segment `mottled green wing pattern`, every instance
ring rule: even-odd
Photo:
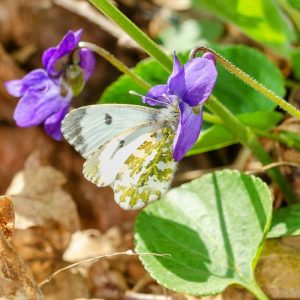
[[[172,150],[172,145],[174,137],[174,133],[169,128],[162,128],[155,132],[140,146],[128,158],[119,172],[113,185],[115,196],[115,200],[123,209],[138,209],[144,206],[148,203],[159,199],[163,193],[167,191],[173,178],[176,167],[176,163],[173,159]]]

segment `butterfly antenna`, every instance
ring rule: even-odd
[[[132,90],[131,91],[130,89],[129,94],[137,96],[146,98],[161,104],[164,106],[166,105],[166,102],[146,96],[140,94]],[[167,102],[170,103],[168,98],[164,97],[165,98],[169,101]]]
[[[168,95],[164,93],[162,96],[167,100],[170,105],[172,105],[173,104],[171,100],[168,96]]]

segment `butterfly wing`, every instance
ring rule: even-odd
[[[162,127],[162,123],[157,109],[132,105],[112,104],[101,104],[81,107],[72,111],[63,119],[62,130],[64,136],[83,157],[88,159],[84,165],[84,176],[98,186],[112,185],[115,193],[115,201],[123,208],[129,210],[141,208],[148,203],[156,200],[168,189],[174,174],[176,167],[172,154],[172,144],[175,134],[168,128]]]
[[[119,173],[117,174],[116,179],[112,185],[115,195],[115,201],[124,209],[129,210],[138,209],[144,206],[148,203],[156,200],[161,197],[162,194],[167,191],[173,178],[176,168],[176,164],[173,159],[172,150],[172,143],[174,138],[174,134],[169,128],[161,128],[158,130],[150,134],[147,138],[128,158],[124,163]]]
[[[158,109],[133,105],[111,104],[100,104],[81,107],[70,112],[64,119],[62,123],[62,132],[67,141],[86,159],[103,145],[115,137],[132,128],[149,125],[156,122],[156,117],[158,113]]]
[[[150,126],[141,126],[129,129],[116,137],[107,142],[92,154],[84,164],[83,173],[86,178],[87,179],[97,185],[98,187],[111,185],[114,181],[118,173],[129,156],[142,144],[147,140],[156,129],[156,127]]]

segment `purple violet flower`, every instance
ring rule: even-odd
[[[175,161],[180,161],[197,140],[202,126],[203,106],[204,102],[208,99],[212,92],[217,78],[217,73],[214,56],[210,53],[206,53],[201,57],[194,58],[185,63],[182,67],[175,53],[172,73],[168,79],[167,84],[163,85],[157,85],[151,88],[143,98],[143,102],[153,106],[171,107],[175,113],[179,111],[179,120],[173,144],[173,157]]]
[[[44,69],[37,69],[32,71],[19,80],[12,80],[5,83],[8,93],[16,97],[21,97],[16,107],[14,114],[14,118],[18,126],[23,127],[38,126],[36,125],[44,124],[45,131],[55,140],[62,140],[61,126],[61,122],[69,109],[71,100],[74,94],[74,90],[70,79],[68,71],[70,67],[75,67],[78,85],[78,78],[82,77],[82,88],[92,73],[95,66],[95,60],[94,55],[90,49],[78,49],[78,58],[76,58],[73,52],[77,49],[82,33],[82,29],[75,31],[70,31],[66,34],[58,45],[50,48],[45,51],[42,58]]]

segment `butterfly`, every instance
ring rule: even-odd
[[[149,203],[158,199],[168,190],[174,175],[177,163],[173,159],[172,150],[175,128],[178,124],[179,112],[173,107],[159,109],[135,105],[117,104],[100,104],[96,105],[85,106],[72,110],[64,119],[62,123],[62,132],[65,138],[86,160],[83,167],[84,177],[99,187],[112,186],[116,203],[125,210],[132,210],[139,209]]]

